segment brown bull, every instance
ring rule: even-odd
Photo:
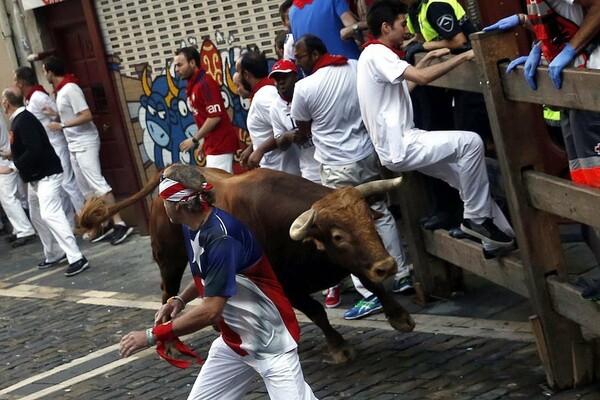
[[[213,186],[216,193],[215,205],[234,215],[251,229],[261,244],[294,308],[304,313],[324,332],[333,362],[343,362],[355,355],[342,337],[330,324],[322,304],[309,295],[334,285],[351,273],[359,277],[365,286],[379,297],[390,324],[399,331],[408,332],[414,328],[414,322],[410,316],[385,290],[381,283],[396,272],[396,262],[386,251],[375,229],[372,213],[365,199],[397,186],[401,179],[373,182],[355,188],[331,189],[318,185],[296,176],[268,169],[257,169],[241,175],[231,175],[218,169],[202,168],[202,173]],[[153,255],[159,266],[162,280],[162,302],[179,292],[181,279],[187,263],[187,255],[184,244],[181,226],[170,222],[165,212],[162,198],[156,197],[153,202],[150,220],[150,232]],[[103,219],[149,194],[158,183],[158,173],[140,192],[102,212],[98,210],[99,204],[87,205],[82,214],[81,223],[86,229],[96,225]]]

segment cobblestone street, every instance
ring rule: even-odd
[[[153,348],[122,360],[117,353],[119,338],[129,330],[149,327],[159,303],[160,294],[158,270],[151,257],[149,238],[135,235],[123,245],[111,246],[108,242],[81,245],[91,264],[91,269],[70,278],[64,276],[65,265],[40,272],[35,265],[43,258],[39,242],[12,250],[1,239],[0,250],[0,335],[3,345],[0,351],[0,399],[185,399],[200,369],[197,364],[183,371],[171,366],[157,356]],[[341,307],[328,311],[333,324],[356,349],[357,357],[353,362],[341,365],[327,364],[322,335],[303,315],[299,315],[302,328],[300,355],[306,379],[320,399],[585,399],[600,399],[600,392],[594,386],[555,394],[547,388],[527,318],[527,304],[519,296],[482,286],[454,300],[435,303],[424,308],[415,305],[409,296],[396,296],[412,314],[418,324],[414,333],[404,334],[391,330],[382,313],[356,321],[343,321],[342,314],[359,296],[354,292],[344,293]],[[216,334],[209,328],[183,339],[204,358]],[[257,379],[246,399],[268,399],[262,381]],[[490,307],[495,297],[497,305]]]

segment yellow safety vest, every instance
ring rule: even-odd
[[[457,0],[434,0],[430,1],[426,0],[420,3],[418,11],[418,25],[420,28],[420,32],[426,42],[432,41],[439,37],[438,33],[431,25],[427,19],[427,11],[430,4],[437,2],[441,2],[449,4],[452,8],[457,21],[460,21],[466,14],[465,10]],[[416,33],[414,22],[409,15],[407,23],[408,30],[412,33]]]

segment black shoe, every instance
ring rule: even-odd
[[[102,229],[98,235],[91,240],[91,243],[96,243],[108,238],[114,233],[114,229],[112,227],[108,226],[103,226]]]
[[[449,236],[458,239],[475,239],[470,235],[461,230],[459,227],[455,227],[448,230],[448,232]]]
[[[49,261],[45,260],[39,263],[38,266],[39,269],[45,269],[62,263],[66,261],[67,259],[66,254],[53,261]]]
[[[486,240],[495,245],[505,247],[511,247],[514,243],[514,239],[503,232],[494,224],[492,218],[486,218],[482,224],[477,224],[469,219],[464,219],[460,227],[462,231],[481,240]]]
[[[18,238],[17,238],[11,243],[12,248],[17,248],[32,242],[35,238],[35,234],[27,236],[24,237]]]
[[[483,253],[484,259],[489,260],[489,259],[500,258],[505,256],[512,251],[517,249],[516,243],[515,242],[512,246],[506,247],[501,247],[491,250],[489,250],[483,249]]]
[[[89,263],[87,259],[86,258],[82,256],[82,258],[74,263],[70,264],[66,272],[65,273],[66,276],[72,276],[77,274],[83,271],[89,267]]]
[[[9,235],[9,236],[5,238],[5,240],[7,243],[11,243],[15,241],[17,238],[18,237],[14,234],[13,234]]]
[[[424,229],[429,230],[446,229],[450,227],[451,222],[449,214],[445,212],[441,212],[433,215],[426,221],[422,225]]]
[[[125,241],[128,236],[133,232],[133,228],[125,225],[118,225],[118,224],[114,226],[114,232],[112,237],[111,238],[111,244],[113,245],[117,245]]]

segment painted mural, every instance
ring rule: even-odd
[[[205,164],[204,156],[198,148],[188,152],[179,152],[179,143],[198,131],[186,101],[186,81],[175,75],[170,59],[165,61],[165,68],[154,75],[148,65],[137,66],[142,94],[137,102],[127,101],[132,122],[139,122],[142,133],[142,142],[139,147],[143,164],[151,163],[160,168],[176,162],[195,164],[201,166]],[[235,60],[248,50],[239,46],[231,46],[232,38],[226,41],[218,33],[217,40],[225,49],[220,49],[210,40],[204,40],[198,46],[193,37],[178,44],[184,46],[197,45],[201,58],[201,65],[220,86],[225,106],[238,133],[239,149],[234,159],[234,172],[239,173],[244,171],[239,164],[240,153],[250,142],[246,127],[246,117],[250,105],[249,100],[241,98],[233,84],[232,77],[235,71]],[[270,67],[275,60],[269,60]]]

